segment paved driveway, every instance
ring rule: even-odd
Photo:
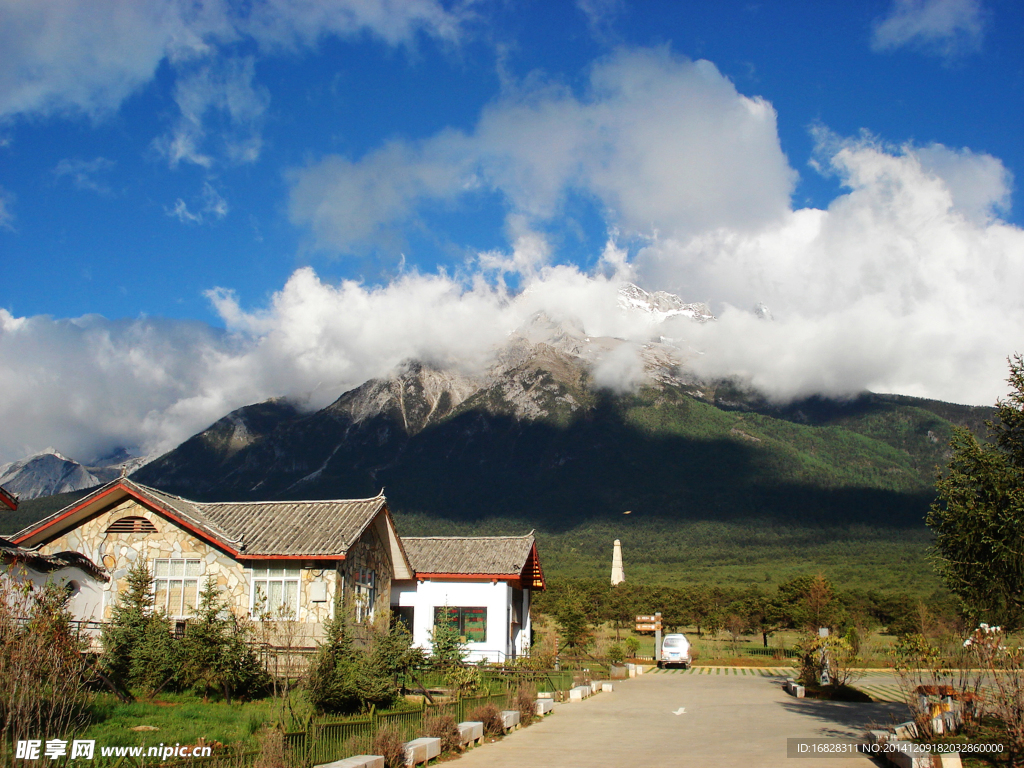
[[[617,681],[615,692],[599,694],[581,703],[556,705],[553,715],[496,743],[472,750],[456,763],[460,768],[529,768],[547,766],[555,768],[625,768],[629,766],[671,766],[713,768],[789,766],[793,768],[854,768],[875,765],[867,757],[787,759],[787,738],[858,738],[872,723],[883,724],[907,719],[906,707],[893,703],[857,704],[791,698],[780,688],[783,678],[755,670],[728,671],[708,674],[649,674],[627,681]]]

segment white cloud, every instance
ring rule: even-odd
[[[336,285],[323,283],[310,268],[298,269],[265,306],[246,310],[230,290],[215,289],[208,296],[229,330],[225,335],[202,324],[151,320],[112,321],[96,316],[61,321],[46,317],[19,318],[0,308],[0,418],[6,426],[0,435],[0,464],[52,444],[73,457],[87,459],[122,444],[136,445],[145,451],[167,450],[236,407],[281,395],[308,395],[311,405],[322,406],[371,377],[385,374],[410,357],[475,371],[489,361],[493,348],[542,308],[555,318],[578,318],[595,332],[629,336],[639,323],[606,309],[613,306],[621,274],[595,278],[569,266],[540,266],[516,296],[473,272],[462,277],[409,273],[384,286],[366,286],[349,280]],[[532,262],[532,256],[509,254],[509,262]],[[520,246],[531,250],[539,245],[524,234]]]
[[[14,232],[14,215],[11,209],[15,198],[13,194],[1,187],[0,188],[0,229],[7,229]]]
[[[623,0],[576,0],[576,6],[586,18],[592,34],[599,40],[605,40],[612,36],[613,32],[612,27],[614,21],[627,9]]]
[[[0,0],[0,92],[0,117],[21,114],[43,114],[80,113],[96,118],[115,111],[126,98],[152,79],[161,60],[183,61],[206,53],[215,40],[233,33],[222,2],[213,1],[195,3],[178,0],[160,3],[127,3],[114,0],[40,0],[36,2]]]
[[[589,195],[606,211],[609,222],[629,233],[685,235],[724,227],[742,231],[758,229],[786,214],[795,176],[778,144],[775,110],[762,99],[743,96],[709,61],[693,62],[661,50],[622,50],[593,67],[587,90],[581,97],[558,85],[512,87],[485,110],[472,134],[448,130],[420,143],[394,142],[357,160],[332,155],[292,173],[290,212],[294,222],[310,226],[320,247],[345,251],[378,241],[415,215],[423,203],[432,200],[455,201],[482,188],[500,191],[512,213],[537,222],[556,218],[568,193]]]
[[[186,203],[181,198],[177,198],[174,205],[170,208],[165,208],[165,213],[169,216],[177,218],[182,224],[202,224],[202,213],[194,213],[189,210]]]
[[[942,179],[949,190],[954,208],[977,221],[985,221],[1009,212],[1011,191],[1013,184],[1012,173],[996,158],[984,153],[974,153],[967,149],[953,150],[939,144],[931,145],[913,150],[913,154],[921,164],[923,169]]]
[[[592,374],[594,383],[597,387],[611,390],[619,393],[632,392],[649,381],[637,348],[632,345],[623,343],[617,346],[597,361],[593,367]]]
[[[146,320],[113,321],[93,315],[71,320],[56,320],[45,316],[17,318],[0,308],[0,387],[4,392],[0,412],[9,425],[0,439],[0,464],[52,444],[76,458],[88,459],[118,445],[143,444],[157,432],[152,425],[165,417],[166,408],[202,389],[202,378],[212,362],[228,348],[213,330],[203,324]]]
[[[976,51],[981,48],[984,31],[984,21],[980,0],[893,0],[893,4],[888,14],[874,23],[871,44],[875,51],[884,51],[909,46],[948,57]]]
[[[421,33],[448,44],[457,40],[470,15],[446,10],[438,0],[255,0],[251,3],[235,3],[228,0],[163,0],[159,2],[126,2],[119,0],[0,0],[0,120],[18,115],[87,116],[98,121],[117,111],[125,100],[151,82],[161,64],[168,63],[175,78],[174,97],[180,113],[172,128],[154,141],[173,166],[184,161],[209,168],[214,162],[248,163],[257,160],[262,148],[262,118],[269,102],[266,90],[254,82],[254,58],[235,56],[228,46],[252,40],[263,53],[316,45],[325,37],[371,34],[393,45],[414,45]]]
[[[227,216],[229,209],[227,202],[213,186],[208,181],[204,183],[202,194],[203,206],[203,211],[208,214],[219,220]]]
[[[267,47],[315,46],[324,36],[353,36],[367,31],[393,45],[411,44],[420,32],[443,40],[456,40],[466,19],[463,14],[448,11],[436,0],[259,0],[241,5],[223,0],[167,0],[157,3],[135,3],[118,0],[0,0],[0,117],[21,114],[82,113],[96,117],[116,110],[127,97],[151,80],[162,61],[174,65],[201,60],[211,61],[223,44],[247,37]]]
[[[200,225],[211,218],[219,220],[227,216],[229,209],[228,203],[212,185],[208,180],[203,186],[201,193],[198,198],[200,208],[194,212],[190,210],[184,200],[180,198],[176,199],[175,204],[169,208],[165,207],[165,211],[168,216],[174,217],[184,224],[195,224]]]
[[[251,57],[229,59],[213,63],[203,63],[187,74],[180,75],[175,84],[175,101],[180,111],[180,117],[171,132],[157,139],[154,144],[168,159],[172,168],[183,161],[209,168],[213,162],[213,156],[202,151],[212,123],[219,126],[217,133],[220,144],[218,155],[240,164],[255,162],[259,157],[262,146],[262,122],[269,100],[266,89],[254,84],[255,60]]]
[[[470,17],[468,13],[460,9],[448,10],[437,0],[266,0],[254,5],[251,14],[238,25],[248,34],[265,45],[290,47],[298,45],[314,46],[323,38],[330,35],[350,37],[367,30],[393,46],[412,44],[420,33],[442,40],[453,42],[460,36],[463,26]]]
[[[1024,232],[993,217],[992,208],[1007,203],[1009,175],[995,158],[933,145],[923,149],[907,146],[895,151],[864,138],[835,144],[829,163],[850,191],[836,198],[827,210],[796,210],[782,223],[753,235],[719,232],[688,240],[661,240],[640,253],[635,266],[646,283],[715,299],[723,304],[718,320],[687,334],[705,353],[694,363],[699,371],[714,376],[741,374],[768,393],[782,399],[815,393],[849,395],[866,389],[932,397],[950,401],[990,404],[1002,391],[1007,356],[1020,349],[1024,306],[1018,286],[1024,285]],[[767,303],[776,321],[758,321],[749,310],[757,302]]]
[[[111,169],[115,165],[114,161],[102,157],[98,157],[90,161],[83,160],[78,158],[68,158],[60,160],[52,172],[57,179],[67,177],[78,190],[90,190],[102,194],[109,194],[111,190],[108,184],[98,178],[99,175]]]

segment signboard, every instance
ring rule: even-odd
[[[651,623],[657,621],[657,615],[636,615],[636,623]]]
[[[661,625],[653,623],[636,623],[636,631],[641,632],[654,632],[661,628]]]

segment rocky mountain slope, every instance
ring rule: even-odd
[[[285,401],[271,401],[238,409],[133,475],[139,481],[198,499],[369,497],[384,487],[394,510],[465,523],[500,517],[554,531],[632,512],[651,518],[701,520],[756,519],[814,524],[878,523],[920,526],[937,465],[942,463],[953,422],[978,429],[988,410],[870,393],[844,403],[815,398],[780,407],[735,383],[699,381],[685,372],[687,350],[659,338],[655,321],[651,341],[640,343],[587,335],[580,329],[540,314],[496,352],[491,368],[474,376],[411,361],[385,378],[368,381],[316,413],[302,413]],[[713,322],[707,307],[627,286],[619,295],[624,311],[682,315],[696,322]],[[603,364],[618,356],[637,361],[642,376],[627,387],[610,388],[599,379]]]

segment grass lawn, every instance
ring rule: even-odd
[[[142,698],[132,704],[123,704],[111,695],[99,694],[93,708],[94,721],[85,732],[84,738],[96,740],[101,746],[152,746],[160,744],[194,744],[201,738],[226,744],[244,743],[255,747],[262,726],[283,722],[291,729],[311,713],[311,708],[301,695],[293,693],[289,702],[272,698],[228,704],[222,701],[203,702],[201,697],[190,694],[160,693],[151,703]],[[140,726],[154,727],[158,730],[132,730]]]

